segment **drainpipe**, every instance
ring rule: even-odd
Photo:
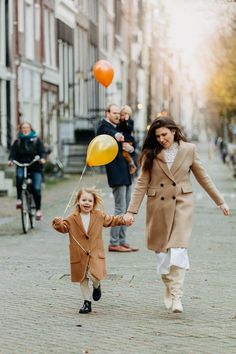
[[[19,104],[19,98],[18,77],[18,73],[20,65],[20,60],[19,45],[19,41],[18,22],[18,1],[16,1],[14,2],[15,6],[15,15],[14,27],[15,39],[15,62],[16,84],[16,93],[15,91],[16,96],[15,101],[16,99],[16,121],[17,127],[20,123]]]
[[[40,0],[39,4],[40,8],[40,60],[41,70],[41,84],[40,82],[41,89],[40,108],[41,115],[40,118],[41,137],[43,139],[45,139],[44,132],[44,128],[42,112],[42,106],[43,90],[42,79],[44,71],[43,63],[44,61],[44,21],[43,23],[44,15],[44,0]]]

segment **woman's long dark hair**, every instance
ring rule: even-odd
[[[175,131],[174,140],[175,141],[179,143],[180,140],[185,141],[186,141],[186,139],[183,134],[181,130],[175,122],[175,121],[167,117],[163,118],[158,118],[154,120],[151,124],[146,137],[143,144],[139,161],[145,171],[151,171],[153,165],[153,161],[156,156],[163,148],[163,146],[157,141],[156,134],[156,129],[164,127]]]

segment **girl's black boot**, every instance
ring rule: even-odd
[[[79,313],[84,314],[90,313],[92,310],[91,305],[91,301],[85,300],[83,305],[81,309],[80,308]]]

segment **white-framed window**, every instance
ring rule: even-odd
[[[48,9],[44,8],[44,60],[46,65],[50,66],[50,36],[49,19],[49,13]]]
[[[0,0],[0,64],[4,66],[5,66],[6,60],[5,61],[6,45],[6,40],[5,23],[6,25],[5,18],[5,1]]]
[[[93,110],[97,108],[96,101],[96,97],[94,94],[95,91],[96,93],[96,88],[97,82],[96,84],[95,80],[89,80],[88,83],[88,94],[87,92],[88,98],[88,108]],[[97,57],[97,47],[90,43],[89,46],[89,63],[91,74],[93,70],[93,66],[96,61]],[[94,113],[93,111],[89,114],[93,115]]]
[[[75,83],[75,97],[79,98],[75,100],[75,112],[77,116],[88,116],[88,98],[87,91],[89,76],[89,71],[88,66],[89,68],[88,51],[88,32],[79,26],[78,31],[78,45],[75,49],[75,55],[77,60],[76,64]]]
[[[41,89],[41,85],[40,74],[38,72],[34,72],[32,77],[33,81],[32,85],[33,91],[33,98],[34,102],[40,102]]]
[[[73,104],[73,81],[72,83],[73,77],[73,49],[71,45],[61,40],[58,41],[59,51],[59,83],[60,81],[59,88],[59,101],[63,103],[60,107],[60,115],[65,118],[69,118],[72,114]]]
[[[34,59],[34,9],[32,4],[29,4],[31,3],[27,1],[25,9],[25,32],[24,30],[25,38],[25,54],[28,59]]]
[[[29,68],[21,68],[19,71],[19,89],[20,87],[19,94],[20,92],[19,99],[20,111],[22,115],[21,117],[21,121],[26,120],[32,123],[33,127],[40,133],[40,105],[41,85],[40,72],[32,70]]]
[[[99,38],[100,48],[101,48],[106,51],[107,51],[108,47],[108,41],[107,24],[107,15],[106,11],[103,6],[100,6],[99,13]]]
[[[112,0],[106,0],[106,4],[107,12],[112,15],[114,12],[114,1]]]
[[[0,79],[0,145],[6,146],[7,144],[7,116],[6,97],[6,81]]]
[[[22,71],[23,77],[22,83],[23,97],[22,96],[23,101],[31,102],[32,100],[32,84],[31,71],[27,69],[23,69]]]
[[[40,6],[37,2],[35,5],[35,40],[38,41],[40,40],[40,10],[41,12],[40,7]]]
[[[63,41],[59,39],[58,44],[59,50],[58,48],[59,56],[59,88],[60,86],[59,95],[59,101],[62,102],[63,102],[64,94],[63,86],[64,84],[64,74],[63,69],[64,65],[63,50]]]
[[[69,101],[69,91],[68,87],[69,83],[69,49],[67,43],[64,43],[63,46],[63,58],[64,64],[63,68],[64,74],[64,101],[67,105]]]
[[[56,55],[55,36],[55,20],[54,13],[45,8],[44,9],[44,60],[46,65],[50,67],[56,67]]]
[[[18,31],[20,32],[24,32],[24,16],[25,18],[24,13],[24,0],[18,0]]]
[[[98,19],[98,1],[96,0],[88,0],[88,15],[90,19],[92,22],[97,23]]]
[[[50,17],[49,15],[50,21],[50,36],[51,42],[50,40],[51,54],[51,65],[54,67],[56,67],[56,45],[55,28],[55,24],[56,26],[55,19],[55,14],[52,12],[50,12]]]
[[[78,0],[78,7],[79,11],[85,14],[88,14],[88,0]]]
[[[73,107],[74,89],[74,75],[73,56],[73,49],[71,45],[69,45],[68,48],[68,77],[69,81],[68,84],[69,102],[69,108],[70,116],[74,115],[73,114]]]

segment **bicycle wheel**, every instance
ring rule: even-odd
[[[29,215],[28,198],[28,192],[24,190],[23,190],[21,195],[22,205],[21,212],[22,228],[24,233],[27,233],[29,229],[30,222]]]
[[[35,217],[36,211],[36,209],[34,199],[32,194],[29,194],[29,211],[30,225],[32,229],[35,227],[36,221]]]

